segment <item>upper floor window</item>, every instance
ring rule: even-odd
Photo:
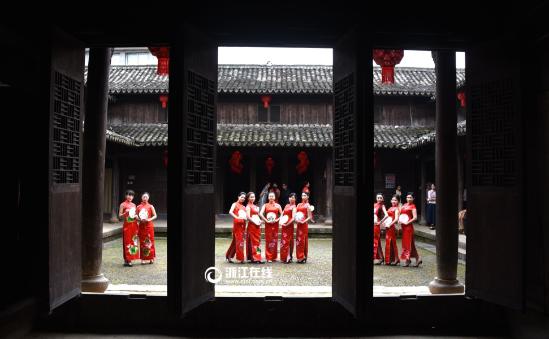
[[[281,109],[279,105],[271,105],[267,108],[265,108],[262,104],[258,104],[258,117],[257,121],[261,123],[279,123],[280,121],[280,111]]]

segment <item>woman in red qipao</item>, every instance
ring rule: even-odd
[[[396,232],[395,225],[398,221],[400,213],[399,208],[399,199],[397,195],[393,195],[391,202],[391,207],[388,209],[387,213],[390,218],[390,224],[386,219],[385,228],[386,226],[385,241],[385,265],[397,265],[400,263],[398,249],[396,239]]]
[[[154,206],[149,203],[149,198],[150,196],[148,192],[144,192],[141,198],[142,202],[137,208],[137,214],[139,222],[139,230],[140,252],[141,263],[143,264],[145,260],[149,260],[149,264],[153,264],[155,259],[154,225],[152,221],[156,219],[157,215]]]
[[[230,208],[229,213],[233,218],[233,234],[232,241],[226,253],[226,261],[233,263],[232,258],[236,255],[237,262],[242,263],[244,262],[244,236],[246,224],[246,208],[244,204],[246,197],[246,193],[240,192],[238,196],[238,200],[232,204]]]
[[[261,222],[259,216],[259,208],[254,204],[255,200],[255,195],[253,192],[249,192],[246,196],[248,202],[246,208],[246,213],[248,221],[247,229],[246,242],[246,256],[249,261],[253,263],[263,263],[262,261],[260,244],[261,234]]]
[[[297,224],[296,243],[296,253],[297,263],[305,263],[308,257],[308,221],[312,219],[312,214],[311,209],[309,203],[309,193],[305,192],[302,192],[302,202],[297,205],[295,214],[294,218]]]
[[[285,207],[283,211],[283,218],[287,218],[287,221],[281,225],[282,229],[281,235],[280,250],[280,258],[281,262],[286,263],[292,262],[293,256],[293,243],[294,223],[294,219],[296,204],[296,193],[291,193],[288,198],[289,202]],[[281,219],[281,223],[285,220]]]
[[[278,252],[278,236],[279,226],[278,222],[282,214],[282,209],[280,205],[275,202],[276,196],[274,192],[270,192],[268,196],[268,202],[262,206],[259,216],[265,221],[265,233],[266,249],[265,253],[267,262],[271,262],[276,261],[277,256]]]
[[[408,220],[405,222],[398,220],[402,226],[402,252],[400,258],[401,260],[405,260],[404,266],[410,266],[411,262],[410,258],[413,257],[415,258],[415,262],[414,267],[418,267],[422,262],[420,257],[415,246],[414,235],[414,231],[413,222],[417,220],[417,212],[415,204],[413,203],[414,199],[412,193],[408,193],[406,197],[407,203],[402,206],[400,211],[401,215],[406,215]]]
[[[128,189],[125,194],[126,200],[120,204],[119,213],[119,217],[124,219],[122,232],[123,234],[123,250],[124,266],[132,266],[132,260],[136,260],[139,259],[139,243],[138,228],[136,210],[136,205],[132,202],[135,195],[134,191]]]
[[[382,194],[378,193],[376,196],[376,203],[374,203],[374,225],[373,229],[374,233],[373,238],[374,241],[373,246],[373,263],[376,265],[383,263],[384,258],[382,249],[381,240],[381,224],[387,217],[387,211],[384,204],[384,199]]]

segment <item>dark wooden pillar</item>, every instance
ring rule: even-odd
[[[256,162],[256,157],[254,156],[250,156],[249,166],[250,180],[250,184],[249,191],[254,192],[255,192],[256,196],[256,205],[259,198],[259,192],[256,192],[257,187]]]
[[[332,220],[332,207],[333,181],[333,165],[332,154],[331,152],[326,155],[326,214],[326,223],[331,224]]]
[[[420,182],[421,180],[420,187],[420,196],[421,200],[420,205],[421,210],[420,219],[420,224],[426,224],[426,196],[427,192],[426,187],[426,161],[424,157],[420,155],[420,167],[421,177]],[[405,199],[407,192],[403,191],[401,198],[403,204],[406,202]]]
[[[437,277],[428,285],[432,294],[464,293],[464,288],[456,278],[457,274],[458,247],[457,202],[457,159],[455,154],[457,145],[456,81],[455,51],[435,51],[433,55],[436,72],[436,147],[435,154],[437,197],[436,219],[437,223],[436,239],[437,253]]]
[[[464,180],[463,159],[462,148],[458,143],[456,147],[457,165],[457,169],[458,191],[458,211],[461,211],[463,208],[463,202]]]
[[[119,209],[120,190],[119,186],[120,184],[119,165],[118,158],[116,155],[112,160],[112,188],[111,192],[112,196],[111,220],[110,221],[114,223],[119,221],[118,215]]]
[[[282,163],[281,161],[282,167],[281,178],[281,182],[278,183],[280,190],[282,187],[281,188],[282,183],[284,183],[288,184],[289,171],[290,163],[290,158],[287,151],[283,150],[282,157]],[[295,170],[294,166],[293,168],[292,166],[292,170]],[[282,202],[285,204],[288,202]]]
[[[90,292],[103,292],[107,289],[109,282],[101,272],[102,253],[103,201],[105,155],[106,141],[105,137],[107,120],[108,94],[108,79],[111,55],[111,48],[91,48],[89,54],[87,90],[84,131],[82,203],[83,207],[82,212],[82,290]]]

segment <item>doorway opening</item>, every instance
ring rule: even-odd
[[[331,297],[332,287],[332,152],[333,138],[332,133],[333,111],[332,72],[333,50],[324,48],[280,48],[218,47],[217,159],[215,193],[216,232],[215,255],[216,278],[221,280],[215,284],[215,296],[258,297],[270,296],[293,297]],[[235,218],[229,213],[240,203],[245,214],[250,191],[254,193],[253,214],[277,205],[286,215],[297,215],[304,191],[309,193],[308,203],[312,218],[305,227],[292,223],[266,223],[261,217],[256,226],[252,214],[240,231],[235,231]],[[241,191],[248,195],[244,201],[237,202]],[[290,197],[295,193],[295,206],[290,205]],[[307,262],[299,264],[303,257]],[[273,203],[269,202],[271,192]]]
[[[109,78],[109,95],[107,116],[105,174],[104,185],[102,272],[109,281],[109,285],[105,293],[114,294],[130,294],[167,295],[167,220],[168,110],[169,77],[159,61],[161,57],[156,50],[145,47],[113,48]],[[144,195],[148,195],[148,207],[140,208]],[[132,201],[127,193],[133,193]],[[88,51],[85,58],[88,65]],[[148,223],[145,219],[153,219]]]
[[[382,221],[379,226],[374,226],[374,244],[373,259],[374,265],[373,296],[430,295],[429,284],[437,275],[437,228],[449,226],[436,223],[436,205],[444,202],[436,197],[436,169],[435,162],[436,124],[436,75],[431,51],[399,50],[374,50],[373,72],[374,108],[374,191],[371,196],[374,203],[374,220]],[[466,241],[465,226],[466,222],[465,141],[466,128],[465,113],[465,54],[459,51],[456,55],[456,89],[455,102],[457,114],[457,157],[458,205],[452,227],[459,229],[458,248],[457,278],[461,283],[465,283],[466,251]],[[406,225],[406,218],[412,218],[414,214],[418,217],[410,226]],[[388,213],[388,218],[384,215],[383,206]],[[400,217],[401,222],[393,220]]]

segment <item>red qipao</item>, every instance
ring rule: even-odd
[[[140,260],[154,260],[155,258],[154,230],[154,225],[152,221],[139,221],[139,231],[140,253]],[[141,204],[137,206],[137,213],[141,219],[145,219],[142,211],[146,211],[147,215],[146,218],[152,217],[153,213],[153,206],[147,202],[147,203],[142,202]]]
[[[266,260],[275,261],[277,257],[278,251],[278,240],[279,224],[278,222],[270,223],[266,222],[265,224]],[[274,213],[276,216],[276,218],[280,217],[279,212],[280,205],[267,203],[264,210],[265,217],[267,217],[269,213]]]
[[[383,255],[381,241],[380,239],[381,231],[380,225],[378,225],[374,224],[373,228],[374,234],[373,241],[374,239],[373,248],[373,259],[376,260],[383,260],[384,256]],[[382,219],[383,203],[374,203],[374,215],[377,215],[379,221]]]
[[[233,236],[232,241],[226,253],[226,258],[229,259],[233,258],[236,253],[236,258],[239,262],[244,260],[244,236],[246,224],[246,220],[234,218],[233,221]],[[237,202],[232,212],[234,214],[238,216],[243,212],[245,215],[245,206]]]
[[[414,235],[414,228],[412,223],[406,225],[402,224],[402,251],[400,259],[405,260],[410,260],[410,257],[419,258],[419,256],[415,246]],[[410,221],[413,217],[413,211],[417,207],[412,203],[405,203],[401,208],[401,214],[406,214],[409,218]]]
[[[260,225],[257,225],[250,220],[249,219],[247,228],[246,247],[246,256],[248,260],[255,262],[261,261],[261,247],[260,249],[261,230]],[[250,203],[247,205],[250,209],[250,217],[252,217],[259,214],[259,208],[255,205]]]
[[[398,257],[398,249],[396,239],[396,233],[395,226],[394,224],[389,228],[387,229],[385,235],[386,239],[385,248],[385,264],[389,264],[392,262],[399,262]],[[395,220],[395,214],[399,207],[390,207],[387,212],[389,217],[393,220]]]
[[[300,261],[308,258],[308,223],[297,223],[296,242],[296,259]],[[303,213],[304,219],[308,218],[309,203],[299,203],[296,208],[296,216],[299,212]]]
[[[288,217],[288,221],[290,222],[288,226],[282,226],[281,234],[280,249],[280,260],[284,262],[289,262],[293,257],[293,244],[294,222],[292,218],[293,209],[296,207],[295,204],[287,204],[283,211],[283,215],[286,215]]]
[[[136,205],[133,203],[125,200],[122,204],[122,213],[124,217],[123,230],[123,257],[125,262],[130,262],[139,259],[139,245],[138,226],[136,216],[130,217],[128,212],[132,209],[136,210]]]

